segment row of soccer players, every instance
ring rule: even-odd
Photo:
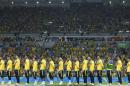
[[[89,71],[90,80],[91,78],[91,83],[94,84],[94,73],[95,69],[97,71],[97,75],[99,83],[101,84],[102,82],[102,70],[104,69],[104,65],[102,59],[98,56],[97,55],[97,60],[95,63],[94,60],[90,58],[89,60],[85,57],[83,57],[83,61],[81,62],[77,59],[79,58],[75,58],[75,61],[73,61],[74,65],[72,65],[72,63],[71,58],[67,58],[65,64],[62,58],[59,58],[58,65],[57,69],[59,78],[60,79],[60,83],[58,84],[62,84],[63,82],[63,76],[64,68],[67,72],[65,73],[69,80],[69,83],[67,84],[71,84],[72,70],[74,70],[75,75],[77,83],[79,84],[79,79],[80,75],[79,73],[81,68],[81,72],[83,76],[84,82],[86,85],[87,81],[87,76]],[[49,72],[50,84],[53,84],[53,80],[55,69],[55,64],[54,62],[50,57],[47,65],[46,58],[42,57],[41,61],[40,62],[40,66],[36,58],[33,58],[33,62],[31,63],[29,58],[26,55],[25,59],[24,66],[25,75],[27,80],[27,84],[29,83],[30,71],[31,69],[35,80],[35,83],[33,84],[37,84],[37,83],[36,79],[39,68],[38,70],[39,66],[40,68],[40,76],[42,80],[42,83],[40,84],[44,85],[45,83],[46,74],[46,70],[50,71]],[[11,79],[12,73],[10,72],[14,71],[15,72],[15,76],[18,84],[19,82],[20,84],[20,74],[21,62],[18,56],[16,56],[16,58],[14,62],[8,57],[7,64],[5,68],[5,62],[0,56],[0,74],[1,78],[4,78],[4,74],[6,70],[7,72],[7,73],[9,81],[8,83],[11,84]],[[118,77],[119,83],[122,84],[122,79],[121,75],[122,67],[122,62],[119,57],[116,63],[116,69]],[[109,84],[113,83],[112,82],[112,71],[113,69],[111,67],[113,64],[111,59],[110,58],[108,62],[107,75]],[[128,80],[130,84],[130,60],[129,60],[126,67],[128,75]],[[3,85],[4,81],[4,79],[2,82]],[[31,68],[32,65],[32,70]],[[48,69],[47,67],[48,65]]]

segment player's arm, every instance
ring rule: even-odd
[[[17,62],[18,61],[14,60],[14,64],[12,65],[16,66],[15,65]]]
[[[82,73],[82,69],[83,63],[82,61],[80,65],[79,63],[79,67]]]
[[[71,62],[70,65],[71,70],[73,66],[72,65],[72,61],[69,62]]]
[[[67,62],[66,60],[64,65],[65,71],[67,68]]]
[[[9,65],[9,61],[7,61],[6,68],[6,70]]]
[[[78,66],[79,64],[78,69],[80,69],[80,60],[79,62]]]
[[[104,64],[102,63],[104,63],[102,59],[101,62],[102,68],[104,68]]]

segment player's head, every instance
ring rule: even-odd
[[[90,60],[94,60],[94,58],[92,57],[90,57]]]
[[[130,62],[130,58],[128,58],[128,62]]]
[[[49,61],[52,61],[52,58],[50,56]]]
[[[19,58],[16,54],[16,59],[18,59]]]
[[[34,62],[36,59],[36,57],[33,57]]]
[[[42,59],[45,59],[45,56],[42,56]]]
[[[117,60],[120,60],[120,58],[121,57],[117,56]]]
[[[9,55],[7,58],[7,60],[10,60],[11,59]]]
[[[2,57],[0,55],[0,60],[2,60]]]
[[[78,59],[76,56],[75,58],[76,62]]]
[[[68,62],[71,58],[71,56],[68,56],[67,58]]]
[[[25,55],[25,59],[28,59],[28,57],[29,56]]]
[[[87,57],[83,56],[83,60],[87,59],[85,58]]]
[[[97,56],[97,59],[100,59],[100,56]]]
[[[60,56],[59,61],[62,61],[62,58]]]

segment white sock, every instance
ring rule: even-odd
[[[11,83],[11,80],[9,80],[9,83]]]
[[[53,81],[50,81],[50,84],[53,84]]]
[[[71,83],[71,80],[69,80],[69,83]]]
[[[35,83],[37,83],[37,80],[35,80]]]
[[[45,81],[42,81],[42,84],[45,84]]]

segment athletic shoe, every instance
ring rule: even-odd
[[[50,81],[50,85],[54,84],[53,83],[53,81]]]
[[[111,86],[111,84],[108,85]]]
[[[71,80],[70,79],[68,84],[70,85],[71,84]]]
[[[37,85],[37,81],[36,82],[35,80],[34,85]]]
[[[10,86],[11,82],[11,81],[9,81],[8,83]]]
[[[28,84],[29,83],[24,84],[27,86]]]
[[[63,81],[60,81],[59,85],[62,85],[63,83]]]
[[[45,81],[42,81],[41,85],[45,85]]]
[[[1,84],[4,85],[4,81],[2,81]]]
[[[19,83],[16,83],[16,86],[19,86]]]
[[[101,82],[100,84],[99,82],[99,86],[102,86]]]
[[[92,86],[94,86],[94,83],[91,83]]]

